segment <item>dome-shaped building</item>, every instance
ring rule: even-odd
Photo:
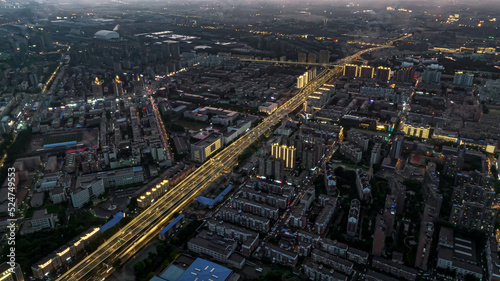
[[[117,32],[113,31],[105,30],[101,30],[97,32],[96,32],[94,36],[96,39],[109,40],[115,40],[120,38],[120,36]]]

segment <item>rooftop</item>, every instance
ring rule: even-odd
[[[199,258],[197,258],[188,268],[176,281],[198,281],[221,280],[227,280],[231,274],[232,270],[218,264]]]

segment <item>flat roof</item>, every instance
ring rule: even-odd
[[[161,281],[166,280],[167,281],[174,281],[178,280],[181,275],[185,272],[185,270],[175,265],[171,264],[172,265],[169,265],[165,271],[164,270],[160,276],[162,278]],[[161,280],[152,280],[155,281],[159,281]]]
[[[111,220],[106,223],[102,226],[100,227],[100,231],[103,232],[104,232],[114,226],[122,219],[126,216],[125,215],[123,212],[119,212],[115,214]]]
[[[231,274],[232,270],[220,265],[204,259],[198,258],[188,268],[176,281],[192,281],[196,280],[198,281],[221,280],[227,280]]]
[[[232,189],[232,185],[230,185],[225,189],[219,194],[218,194],[216,198],[212,199],[206,197],[202,197],[202,196],[196,198],[196,202],[197,201],[202,204],[210,206],[214,205],[217,202],[223,199],[224,196]]]
[[[166,233],[168,231],[180,221],[184,216],[183,214],[182,214],[178,216],[163,229],[161,230],[159,234],[162,235]]]

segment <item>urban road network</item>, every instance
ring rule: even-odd
[[[389,41],[386,45],[363,50],[349,57],[342,59],[339,64],[331,68],[326,69],[311,81],[298,93],[247,133],[207,161],[180,183],[174,187],[105,242],[95,251],[91,253],[56,280],[104,280],[115,270],[113,265],[120,264],[129,259],[147,244],[151,240],[158,235],[159,231],[172,219],[174,213],[179,212],[194,200],[199,193],[209,184],[225,169],[235,165],[238,156],[262,134],[304,103],[308,97],[327,82],[340,76],[342,69],[342,65],[349,63],[355,58],[366,52],[374,51],[379,49],[391,47],[394,41]],[[396,40],[400,40],[412,35],[408,35]]]

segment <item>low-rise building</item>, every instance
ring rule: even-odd
[[[205,254],[212,257],[214,259],[230,265],[240,269],[242,268],[245,262],[245,258],[234,252],[238,244],[234,239],[225,239],[217,235],[211,234],[205,231],[203,231],[188,242],[188,249],[193,252],[200,254]]]
[[[347,281],[349,277],[341,273],[337,272],[333,269],[330,269],[321,264],[316,263],[309,261],[303,264],[303,269],[305,274],[310,280],[321,281]]]
[[[346,157],[346,158],[355,163],[359,163],[361,161],[362,157],[362,150],[355,145],[347,141],[345,141],[341,143],[340,148],[340,153]]]
[[[398,277],[402,278],[406,280],[412,281],[416,280],[418,274],[417,270],[408,267],[380,257],[375,256],[372,261],[372,267],[391,274]]]
[[[346,274],[349,275],[352,273],[354,264],[351,262],[342,258],[327,253],[319,250],[318,249],[314,249],[311,254],[311,258],[312,258],[314,262],[320,263],[328,266],[336,270]]]
[[[253,230],[265,233],[270,230],[270,219],[248,213],[234,208],[229,208],[223,207],[218,211],[218,216],[223,220],[243,226]]]
[[[257,232],[241,227],[235,226],[229,223],[222,221],[218,221],[213,219],[207,220],[208,229],[213,232],[217,233],[217,234],[226,238],[233,239],[241,243],[241,252],[244,256],[249,257],[259,244],[259,236]]]
[[[27,234],[37,232],[46,229],[51,229],[55,228],[55,221],[56,219],[53,214],[48,214],[46,209],[42,209],[44,210],[38,210],[34,211],[33,216],[30,220],[24,222],[21,230],[21,234]]]
[[[286,265],[293,266],[295,266],[298,260],[298,254],[276,246],[269,243],[264,244],[264,250],[265,256],[271,259],[276,262]]]
[[[215,132],[211,133],[203,139],[196,143],[191,145],[191,152],[192,160],[196,162],[201,163],[205,162],[208,158],[218,150],[223,147],[223,134]]]
[[[78,177],[75,188],[71,194],[71,200],[74,208],[80,208],[87,203],[93,198],[95,198],[105,192],[104,184],[103,179],[94,175],[88,176],[82,176]]]
[[[273,113],[278,107],[278,104],[276,103],[270,102],[266,102],[259,106],[259,112],[263,112],[269,114]]]

